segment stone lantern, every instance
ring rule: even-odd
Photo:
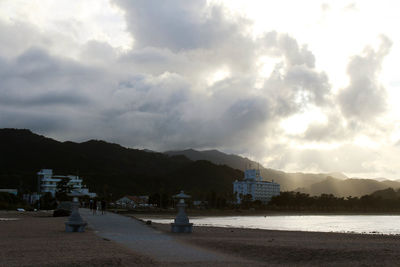
[[[87,224],[82,218],[79,213],[79,207],[80,205],[78,197],[83,195],[78,192],[74,191],[71,193],[67,195],[72,196],[73,196],[72,207],[72,211],[70,216],[67,222],[65,222],[66,230],[66,232],[84,232],[85,228]]]
[[[176,205],[178,210],[178,213],[174,221],[174,223],[171,223],[171,232],[178,233],[191,233],[192,229],[193,223],[189,223],[189,219],[186,214],[185,211],[185,207],[187,206],[185,203],[185,199],[191,198],[190,197],[190,196],[185,194],[182,190],[179,194],[172,196],[177,199],[178,199],[178,204]]]

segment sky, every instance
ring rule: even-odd
[[[295,1],[171,0],[165,1],[143,0],[0,0],[0,128],[25,128],[61,141],[69,140],[79,142],[91,139],[101,139],[128,147],[161,151],[187,149],[215,149],[248,157],[261,163],[266,167],[292,172],[341,172],[351,177],[400,179],[400,104],[400,79],[397,73],[400,54],[400,33],[397,28],[400,22],[398,1],[316,1]]]

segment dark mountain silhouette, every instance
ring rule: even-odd
[[[36,191],[37,185],[36,173],[42,168],[52,168],[56,174],[76,174],[82,177],[91,190],[97,193],[108,195],[112,193],[116,195],[131,194],[149,194],[154,192],[175,193],[182,189],[190,192],[201,191],[207,192],[211,191],[227,194],[232,192],[232,183],[235,179],[243,177],[243,173],[226,166],[221,166],[206,162],[194,162],[183,156],[170,156],[160,153],[126,148],[119,145],[97,140],[92,140],[82,143],[68,142],[61,142],[35,134],[28,130],[10,129],[0,129],[0,188],[18,188],[23,191]]]
[[[399,199],[400,197],[400,188],[399,190],[398,188],[396,192],[393,188],[389,187],[389,188],[381,190],[376,191],[371,194],[372,196],[376,197],[380,197],[383,199]]]
[[[345,175],[339,172],[314,174],[306,173],[288,173],[281,171],[265,168],[260,164],[247,158],[236,155],[228,154],[215,150],[198,151],[193,149],[188,149],[181,151],[167,151],[166,154],[171,155],[181,155],[193,160],[207,160],[217,164],[223,164],[237,169],[244,170],[246,166],[259,167],[263,178],[269,181],[273,180],[281,185],[281,191],[297,191],[310,194],[310,195],[331,194],[344,197],[351,196],[360,196],[389,187],[400,188],[400,182],[388,180],[379,177],[379,181],[373,179],[353,178],[349,178]]]
[[[342,179],[347,179],[347,177],[340,173],[320,174],[298,173],[288,173],[281,171],[265,168],[260,164],[247,158],[236,155],[223,153],[217,150],[211,150],[199,151],[192,149],[186,149],[188,150],[176,151],[167,151],[166,154],[171,155],[182,155],[192,160],[205,160],[210,161],[216,164],[221,164],[229,166],[236,169],[244,170],[249,167],[256,168],[260,168],[262,177],[266,180],[270,181],[273,180],[281,185],[281,191],[290,191],[298,188],[307,187],[315,183],[323,181],[326,177],[330,176]]]
[[[226,165],[232,167],[230,168],[238,169],[243,171],[247,168],[257,168],[258,166],[262,167],[260,164],[247,158],[232,154],[228,154],[221,152],[217,150],[209,150],[199,151],[192,149],[188,149],[181,151],[168,151],[163,153],[170,155],[170,156],[183,155],[190,159],[195,161],[198,160],[206,160],[219,165]]]
[[[36,173],[42,168],[52,168],[56,174],[75,174],[83,177],[85,183],[93,191],[100,194],[119,196],[125,194],[150,194],[155,192],[172,194],[184,189],[196,197],[213,192],[226,195],[232,193],[232,182],[243,177],[243,171],[250,163],[253,168],[259,165],[264,179],[269,181],[273,180],[281,185],[281,191],[295,190],[313,195],[328,194],[333,194],[337,196],[360,196],[390,187],[396,189],[400,188],[400,182],[387,180],[381,182],[370,179],[349,179],[341,173],[322,174],[288,173],[266,168],[251,160],[235,155],[229,155],[216,150],[200,151],[190,150],[161,153],[150,151],[126,148],[119,145],[97,140],[92,140],[80,143],[70,142],[61,142],[39,135],[35,134],[28,130],[10,129],[0,129],[0,188],[17,188],[23,191],[37,191],[37,178]]]

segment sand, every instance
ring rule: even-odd
[[[0,219],[0,266],[151,266],[155,264],[153,260],[139,255],[125,247],[114,242],[105,240],[97,236],[89,227],[85,233],[66,233],[64,223],[67,217],[51,217],[51,213],[41,212],[29,212],[21,213],[0,211],[0,218],[16,218],[19,220],[4,221]]]
[[[153,227],[175,237],[179,242],[203,247],[213,251],[223,253],[254,262],[253,266],[359,266],[398,266],[400,261],[400,236],[370,235],[279,231],[248,229],[205,227],[194,227],[193,234],[169,234],[169,225],[153,224],[149,227]],[[53,218],[50,213],[41,212],[37,213],[31,212],[21,213],[0,211],[0,218],[17,218],[18,220],[4,221],[0,219],[0,266],[165,266],[166,264],[144,256],[120,244],[101,238],[89,227],[85,233],[66,233],[64,227],[65,218]]]
[[[195,227],[193,233],[189,235],[174,235],[182,241],[209,248],[225,253],[241,257],[245,259],[253,260],[260,264],[270,265],[301,266],[398,266],[400,263],[400,236],[372,235],[310,232],[288,231],[274,231],[251,229],[206,227]],[[152,223],[152,226],[167,233],[169,232],[169,225]]]

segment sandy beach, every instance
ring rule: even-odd
[[[51,213],[41,212],[26,212],[22,213],[14,212],[0,211],[0,261],[0,266],[150,266],[155,263],[151,259],[138,255],[134,252],[123,246],[111,241],[105,240],[96,235],[90,228],[83,233],[66,233],[64,223],[68,219],[65,217],[51,217]],[[7,218],[18,219],[4,221],[1,218]]]
[[[223,253],[254,262],[253,266],[350,266],[396,266],[400,261],[400,236],[369,235],[351,234],[275,231],[248,229],[205,227],[195,227],[193,234],[170,234],[169,225],[153,223],[150,227],[160,230],[184,243],[202,247],[217,252]],[[0,218],[12,218],[18,220],[6,220],[0,219],[0,266],[165,266],[165,264],[139,254],[123,245],[101,238],[89,227],[85,233],[65,233],[64,228],[64,222],[66,218],[52,218],[50,213],[34,213],[0,212]]]
[[[252,260],[263,265],[310,266],[396,266],[400,263],[400,236],[351,234],[333,233],[307,232],[291,231],[273,231],[252,229],[230,228],[206,227],[195,227],[193,234],[181,235],[174,235],[182,241],[201,246],[247,259]],[[152,226],[169,234],[169,225],[152,223]]]

